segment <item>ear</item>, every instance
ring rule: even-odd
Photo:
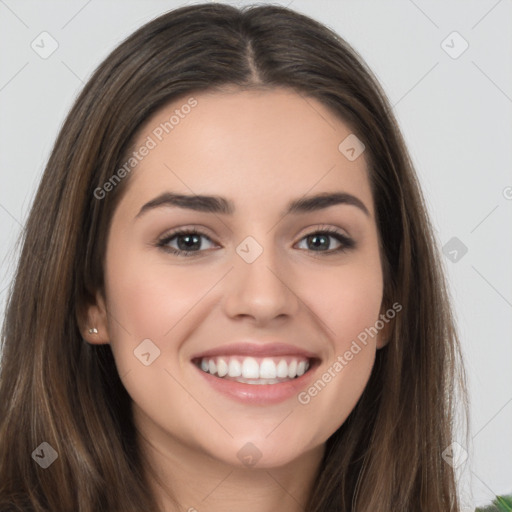
[[[394,319],[389,317],[386,312],[390,308],[383,307],[379,316],[379,319],[384,325],[379,331],[377,335],[376,344],[376,348],[380,349],[386,346],[390,340],[393,329],[394,323]]]
[[[108,325],[107,312],[104,298],[100,292],[97,292],[94,300],[88,303],[79,314],[78,323],[83,339],[92,344],[108,344],[110,341],[108,330]]]

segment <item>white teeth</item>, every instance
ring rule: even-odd
[[[245,378],[251,378],[255,379],[259,378],[259,366],[256,360],[252,357],[248,357],[243,360],[242,366],[242,376]]]
[[[294,378],[297,374],[297,362],[296,360],[292,360],[288,366],[288,377],[290,378]]]
[[[306,363],[304,361],[300,361],[297,366],[297,376],[302,376],[305,372],[306,367]]]
[[[223,377],[228,374],[229,369],[228,365],[224,359],[218,359],[217,364],[217,369],[218,375],[219,377]]]
[[[239,361],[235,359],[231,359],[229,363],[229,371],[228,373],[229,377],[240,377],[242,374],[242,369],[241,365]]]
[[[225,356],[221,357],[202,358],[199,365],[204,372],[216,375],[221,378],[225,377],[234,378],[240,382],[245,382],[251,384],[271,384],[280,382],[302,376],[308,370],[310,365],[308,361],[301,358],[276,358],[266,357],[262,359],[260,358],[237,356]]]
[[[259,369],[259,378],[264,379],[262,378],[269,379],[275,379],[277,372],[276,366],[273,360],[269,358],[265,358],[261,363]]]
[[[277,375],[277,377],[282,378],[288,377],[288,366],[285,360],[281,360],[278,364],[276,369]]]

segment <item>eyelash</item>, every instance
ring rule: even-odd
[[[190,228],[188,229],[183,229],[172,232],[165,235],[157,241],[157,247],[164,251],[178,256],[191,257],[198,255],[205,250],[191,251],[186,251],[168,247],[167,244],[173,239],[181,235],[197,235],[202,236],[212,241],[208,235],[194,228]],[[341,245],[336,249],[325,251],[310,251],[314,253],[318,252],[326,256],[348,251],[355,248],[356,244],[354,240],[340,233],[334,229],[326,227],[310,233],[301,238],[301,241],[308,237],[315,235],[326,235],[336,239]]]

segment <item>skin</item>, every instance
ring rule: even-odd
[[[145,453],[167,487],[184,509],[214,512],[241,508],[250,511],[303,510],[324,452],[325,441],[341,426],[356,404],[370,376],[376,351],[387,343],[388,324],[364,346],[332,381],[306,405],[299,404],[296,396],[279,404],[261,406],[238,403],[210,388],[190,362],[192,354],[244,338],[277,338],[318,354],[322,363],[316,371],[319,378],[367,327],[373,326],[385,309],[382,304],[383,278],[375,216],[364,154],[350,162],[337,148],[352,130],[318,101],[282,88],[261,91],[231,91],[194,94],[199,104],[137,165],[113,217],[108,239],[105,266],[105,298],[98,294],[96,303],[90,305],[84,336],[90,343],[110,343],[121,379],[133,401],[134,418]],[[236,204],[234,215],[206,213],[166,206],[153,209],[134,219],[143,205],[165,191],[225,196]],[[343,204],[312,212],[282,216],[286,203],[308,194],[341,191],[356,195],[366,206],[370,215],[351,205]],[[199,256],[188,257],[170,254],[155,244],[174,228],[195,227],[204,232]],[[304,238],[323,227],[333,228],[356,241],[356,248],[328,255]],[[141,129],[135,147],[141,146],[153,130],[186,102],[186,98],[163,107]],[[250,265],[237,254],[236,247],[250,235],[264,248],[262,254]],[[147,337],[160,348],[160,356],[146,367],[134,355],[133,350]],[[245,467],[236,454],[249,441],[262,453],[255,467]],[[152,487],[165,511],[176,510],[162,486],[153,480]],[[337,239],[330,238],[329,250],[339,247]],[[98,328],[98,334],[88,334],[90,325]],[[169,245],[179,248],[176,237]]]

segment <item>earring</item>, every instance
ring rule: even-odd
[[[90,334],[97,334],[98,332],[97,328],[90,328],[89,331]]]

